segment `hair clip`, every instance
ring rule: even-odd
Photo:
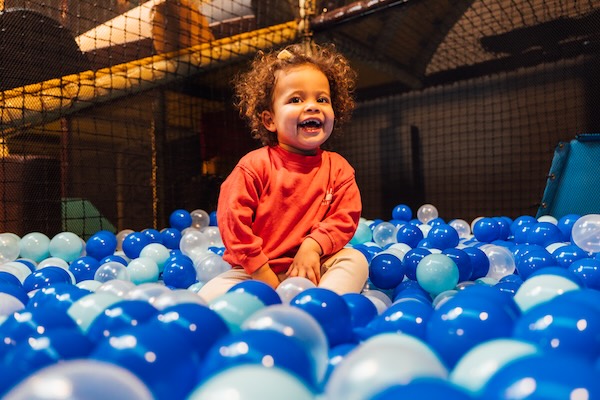
[[[289,51],[286,49],[284,49],[280,51],[277,56],[277,59],[282,60],[288,60],[292,58],[293,56],[293,54]]]

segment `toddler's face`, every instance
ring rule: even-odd
[[[275,89],[273,94],[272,109],[263,113],[263,123],[269,131],[276,132],[279,144],[283,148],[289,151],[301,154],[315,154],[317,150],[331,135],[334,125],[334,113],[331,102],[330,86],[327,77],[318,69],[308,64],[277,72]]]

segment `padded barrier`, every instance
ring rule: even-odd
[[[541,205],[538,210],[537,217],[544,215],[551,215],[558,219],[567,214],[576,214],[580,215],[593,214],[600,214],[600,133],[578,135],[569,142],[560,142],[556,147]]]

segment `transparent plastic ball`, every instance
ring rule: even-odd
[[[194,229],[188,229],[183,234],[180,243],[180,249],[182,253],[193,259],[200,255],[208,250],[209,244],[209,238],[202,232],[198,230]]]
[[[421,223],[425,224],[430,221],[436,218],[439,216],[437,208],[433,205],[431,204],[422,204],[424,205],[420,206],[417,212],[417,218]]]
[[[128,270],[126,266],[121,263],[115,261],[111,261],[106,263],[99,266],[94,275],[94,280],[104,283],[114,279],[125,280],[127,281],[130,280],[130,275]]]
[[[201,209],[197,209],[195,210],[194,210],[190,213],[192,218],[192,223],[191,227],[201,230],[200,229],[210,226],[210,218],[209,214],[205,211]]]
[[[600,253],[600,214],[589,214],[584,216],[583,216],[576,221],[572,228],[572,241],[583,250],[593,253]]]
[[[397,229],[395,225],[389,222],[382,222],[377,225],[373,230],[373,240],[378,246],[383,247],[395,243],[397,243],[396,234]]]

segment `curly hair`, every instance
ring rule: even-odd
[[[272,98],[276,82],[276,72],[307,64],[315,67],[325,74],[330,85],[332,104],[335,115],[334,133],[338,133],[341,126],[349,120],[355,105],[353,95],[355,86],[356,74],[345,57],[336,51],[333,45],[320,46],[312,43],[308,52],[306,44],[292,44],[281,51],[259,52],[253,61],[250,70],[240,74],[234,79],[233,84],[235,92],[235,105],[239,110],[241,117],[247,121],[251,130],[252,137],[260,140],[263,145],[273,146],[278,144],[276,132],[272,132],[266,129],[262,122],[262,112],[272,108]],[[285,58],[279,55],[287,51]]]

